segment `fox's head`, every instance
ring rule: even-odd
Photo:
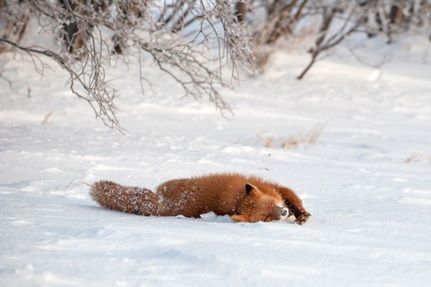
[[[255,186],[249,183],[246,183],[244,189],[245,194],[239,206],[238,213],[230,217],[235,221],[240,222],[254,222],[263,221],[267,222],[271,221],[278,220],[282,217],[288,215],[288,210],[285,206],[284,201],[278,193],[266,193],[262,191]]]

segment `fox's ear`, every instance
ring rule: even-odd
[[[256,190],[256,187],[248,183],[247,184],[246,182],[245,187],[246,194],[250,194],[253,190]]]

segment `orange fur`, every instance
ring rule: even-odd
[[[280,219],[283,213],[283,208],[288,207],[289,214],[294,214],[296,223],[301,224],[305,222],[310,215],[304,208],[298,196],[289,188],[254,177],[237,174],[213,174],[209,175],[184,179],[177,179],[165,182],[158,186],[155,193],[143,188],[122,186],[109,181],[99,181],[93,185],[90,192],[94,200],[104,207],[125,212],[145,215],[168,216],[182,215],[188,217],[197,217],[208,212],[213,212],[218,215],[230,215],[234,221],[241,222],[271,221]]]

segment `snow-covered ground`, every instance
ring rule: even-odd
[[[66,77],[53,66],[42,79],[34,70],[30,61],[17,57],[5,65],[5,76],[13,81],[12,89],[0,78],[0,286],[354,286],[428,286],[431,282],[431,68],[425,46],[403,44],[384,67],[376,69],[336,55],[319,62],[303,82],[294,79],[308,58],[294,54],[275,54],[266,74],[243,82],[236,92],[224,91],[225,98],[233,107],[235,115],[223,117],[210,104],[181,97],[181,91],[150,65],[145,71],[156,85],[143,96],[140,91],[137,67],[126,68],[120,64],[110,74],[123,95],[118,104],[121,123],[128,131],[123,135],[108,129],[94,119],[89,106],[71,95],[64,84]],[[232,171],[257,175],[285,184],[296,190],[313,216],[303,227],[287,222],[237,224],[224,217],[208,215],[201,219],[144,217],[105,210],[90,200],[87,184],[103,179],[152,188],[167,179],[222,171]],[[319,126],[324,128],[316,143],[282,148],[281,144],[291,138],[300,138]]]

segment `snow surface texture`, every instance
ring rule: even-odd
[[[235,115],[224,118],[210,104],[180,97],[181,91],[150,65],[145,71],[155,83],[153,91],[140,92],[137,67],[126,68],[120,64],[110,72],[123,95],[118,104],[121,123],[128,131],[125,136],[109,130],[93,118],[90,108],[83,102],[73,97],[64,85],[65,75],[59,70],[47,70],[43,80],[35,73],[30,61],[18,58],[5,64],[5,76],[13,80],[13,89],[0,79],[0,286],[422,286],[429,286],[431,278],[431,65],[426,63],[424,46],[403,45],[397,48],[398,54],[380,69],[365,66],[346,57],[334,56],[319,62],[303,82],[293,79],[308,60],[303,56],[280,54],[274,56],[267,74],[244,82],[236,93],[225,91],[224,96],[234,108]],[[313,216],[303,227],[287,222],[235,224],[229,218],[206,215],[201,219],[144,217],[106,210],[91,201],[86,184],[102,179],[151,188],[168,179],[209,173],[228,171],[254,174],[289,186],[296,190]],[[316,143],[280,147],[290,137],[302,137],[319,125],[325,126]]]

